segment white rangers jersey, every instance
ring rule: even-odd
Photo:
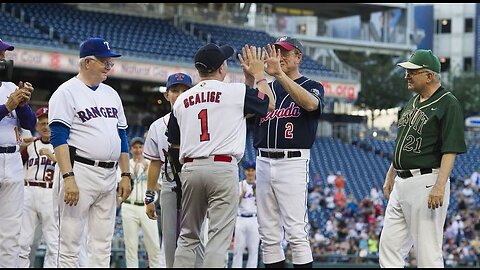
[[[53,94],[49,102],[49,125],[53,122],[59,122],[66,125],[71,129],[67,143],[77,148],[77,155],[94,160],[107,161],[118,161],[121,149],[121,141],[118,133],[118,129],[125,129],[128,127],[121,99],[116,91],[111,87],[105,84],[101,83],[95,91],[88,87],[81,81],[76,76],[61,85]]]
[[[244,154],[246,135],[246,123],[245,118],[246,114],[252,113],[262,116],[266,115],[268,108],[268,96],[242,83],[227,83],[216,80],[204,80],[179,96],[173,107],[173,115],[170,120],[168,128],[168,136],[169,142],[180,145],[180,163],[187,157],[192,158],[207,157],[217,155],[230,155],[240,161]]]
[[[239,194],[242,195],[244,189],[246,191],[239,203],[238,214],[241,215],[248,215],[257,214],[256,195],[253,189],[253,185],[249,184],[246,180],[243,180],[239,182]]]
[[[22,157],[25,161],[24,168],[26,181],[41,182],[50,182],[53,180],[55,165],[56,163],[51,160],[45,155],[40,155],[40,149],[47,148],[52,154],[54,151],[53,146],[49,143],[44,143],[41,139],[37,138],[22,152]]]
[[[0,146],[12,146],[16,145],[20,143],[20,122],[14,109],[13,111],[7,114],[4,118],[0,120]],[[14,83],[8,82],[2,82],[0,89],[0,104],[5,104],[8,98],[12,92],[14,92],[17,87]]]

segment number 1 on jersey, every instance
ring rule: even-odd
[[[202,109],[198,114],[198,119],[202,120],[201,121],[201,131],[200,140],[201,142],[210,140],[210,135],[208,132],[208,120],[207,109]]]

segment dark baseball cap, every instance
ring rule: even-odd
[[[169,76],[167,81],[166,88],[168,89],[174,85],[179,84],[183,84],[189,87],[193,86],[192,85],[192,78],[188,75],[184,73],[176,73]]]
[[[195,66],[199,71],[203,72],[210,73],[216,70],[221,66],[224,61],[233,55],[234,50],[231,46],[225,45],[220,47],[214,43],[210,43],[198,49],[194,57]]]
[[[140,137],[135,137],[133,138],[132,138],[130,142],[130,146],[132,146],[137,143],[139,143],[143,145],[144,143],[144,139]]]
[[[275,41],[274,45],[276,45],[280,46],[285,49],[289,51],[294,49],[298,49],[301,52],[303,52],[303,45],[297,39],[287,36],[282,36]]]
[[[441,65],[439,59],[431,50],[427,50],[419,49],[414,52],[411,56],[409,60],[410,61],[400,63],[398,64],[397,65],[406,69],[419,69],[424,68],[428,69],[437,73],[440,73],[441,69]]]
[[[37,118],[38,118],[44,115],[48,115],[48,107],[42,107],[38,109],[37,109],[35,113]]]
[[[105,39],[97,37],[93,38],[90,38],[80,44],[80,54],[79,52],[80,58],[82,58],[87,56],[108,57],[118,57],[122,56],[120,54],[116,54],[111,51],[109,44]]]
[[[256,165],[255,161],[245,161],[244,164],[244,166],[243,166],[245,170],[249,169],[251,168],[256,169]]]
[[[4,50],[12,51],[14,50],[14,46],[10,45],[11,44],[6,43],[2,40],[0,38],[0,51],[6,51]]]

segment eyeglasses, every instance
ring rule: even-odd
[[[406,71],[404,76],[406,77],[404,78],[410,78],[420,74],[427,73],[431,73],[427,71],[415,72],[410,72]]]
[[[105,68],[112,68],[115,64],[111,61],[104,60],[100,60],[95,57],[93,58],[89,58],[87,59],[93,60],[100,63],[104,65]]]
[[[294,51],[281,51],[281,57],[286,58],[288,58],[293,55],[295,56],[300,54],[302,53],[296,50],[292,50]]]

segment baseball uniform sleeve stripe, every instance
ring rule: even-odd
[[[121,140],[121,152],[123,153],[127,153],[129,152],[128,141],[127,134],[125,129],[118,129],[118,133]]]
[[[143,154],[145,158],[152,160],[161,160],[160,156],[150,155],[144,152]]]
[[[71,128],[71,124],[61,119],[53,119],[49,122],[49,126],[50,126],[54,123],[57,122],[66,126],[69,128]]]
[[[67,138],[69,137],[70,129],[70,128],[63,124],[59,122],[54,122],[50,125],[51,133],[51,137],[50,141],[54,148],[58,146],[63,144],[67,144]]]

